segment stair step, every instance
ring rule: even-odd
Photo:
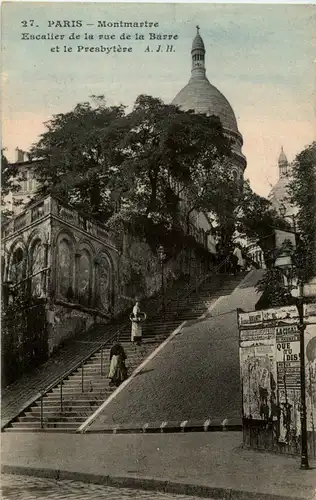
[[[69,400],[70,401],[74,399],[79,400],[91,400],[100,399],[104,398],[104,391],[103,391],[98,394],[95,390],[93,395],[90,391],[80,392],[76,388],[76,391],[73,391],[63,392],[62,396],[65,401]],[[60,401],[60,391],[56,392],[47,394],[46,398],[47,398],[51,401]],[[47,399],[44,399],[43,401],[45,405],[45,403]]]
[[[5,432],[15,432],[15,433],[19,432],[23,433],[32,432],[50,432],[71,433],[75,433],[77,429],[77,426],[76,428],[72,427],[58,428],[43,428],[43,429],[39,426],[33,427],[26,427],[28,428],[22,427],[16,428],[11,427],[5,428]]]
[[[104,402],[104,398],[100,399],[82,399],[78,400],[77,398],[73,400],[65,399],[63,397],[63,407],[68,407],[66,406],[75,407],[87,407],[89,406],[94,407],[99,406]],[[55,408],[60,408],[60,398],[58,399],[52,398],[49,400],[45,400],[45,402],[43,402],[43,408],[45,409],[49,407]],[[37,409],[40,408],[40,402],[35,402],[35,406],[31,408]]]
[[[79,416],[78,414],[72,415],[61,414],[51,415],[49,416],[44,414],[43,416],[43,420],[45,424],[49,423],[66,422],[74,423],[81,422],[85,421],[89,415],[85,415]],[[25,416],[23,417],[19,417],[19,422],[23,423],[23,424],[27,423],[27,424],[36,422],[40,424],[40,418],[34,417]]]
[[[44,422],[45,428],[65,428],[76,429],[80,426],[80,422],[67,422],[57,421],[56,422],[52,422],[46,423],[48,422]],[[13,428],[19,430],[19,427],[27,429],[28,427],[29,429],[36,428],[41,428],[41,425],[39,421],[38,423],[32,422],[23,422],[19,423],[19,422],[15,423],[15,422],[11,424]]]
[[[91,410],[92,408],[89,406],[91,405],[74,406],[63,404],[63,414],[72,414],[76,415],[76,414],[81,412]],[[44,408],[43,410],[43,414],[47,415],[60,413],[60,405],[56,405],[48,408]],[[26,416],[40,416],[41,412],[36,406],[36,410],[35,408],[33,408],[24,415]],[[95,405],[94,410],[103,403],[101,401],[100,405]]]

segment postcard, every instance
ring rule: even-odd
[[[315,182],[315,7],[307,4],[127,3],[53,2],[6,2],[2,3],[2,245],[2,486],[4,499],[43,497],[172,499],[181,498],[314,498],[316,483],[312,468],[315,461],[316,368],[315,327],[316,266],[313,235],[316,227]]]

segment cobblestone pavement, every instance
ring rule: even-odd
[[[100,500],[104,499],[111,500],[137,499],[142,500],[199,500],[201,498],[184,495],[169,494],[152,491],[147,491],[132,489],[111,487],[67,480],[57,481],[57,480],[27,476],[4,474],[1,477],[1,496],[2,500],[68,500]]]

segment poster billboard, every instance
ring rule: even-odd
[[[301,406],[300,402],[301,390],[300,359],[300,332],[298,326],[299,319],[296,306],[290,306],[245,313],[238,313],[240,366],[243,402],[243,418],[264,423],[277,422],[277,438],[279,443],[291,444],[292,448],[297,447],[300,439],[301,428],[300,423],[300,414]],[[315,304],[304,305],[304,322],[306,326],[304,335],[305,341],[306,401],[307,411],[307,431],[315,433],[316,403],[316,308]]]
[[[261,340],[255,344],[251,341],[244,341],[243,346],[240,352],[241,375],[243,383],[243,413],[245,417],[253,419],[267,419],[271,413],[271,405],[275,398],[276,376],[274,346],[268,341]]]

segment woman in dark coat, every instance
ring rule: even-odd
[[[116,342],[111,348],[110,353],[110,368],[108,377],[110,378],[110,383],[115,384],[113,385],[119,386],[127,377],[127,371],[125,361],[127,357],[123,347],[120,343]]]

